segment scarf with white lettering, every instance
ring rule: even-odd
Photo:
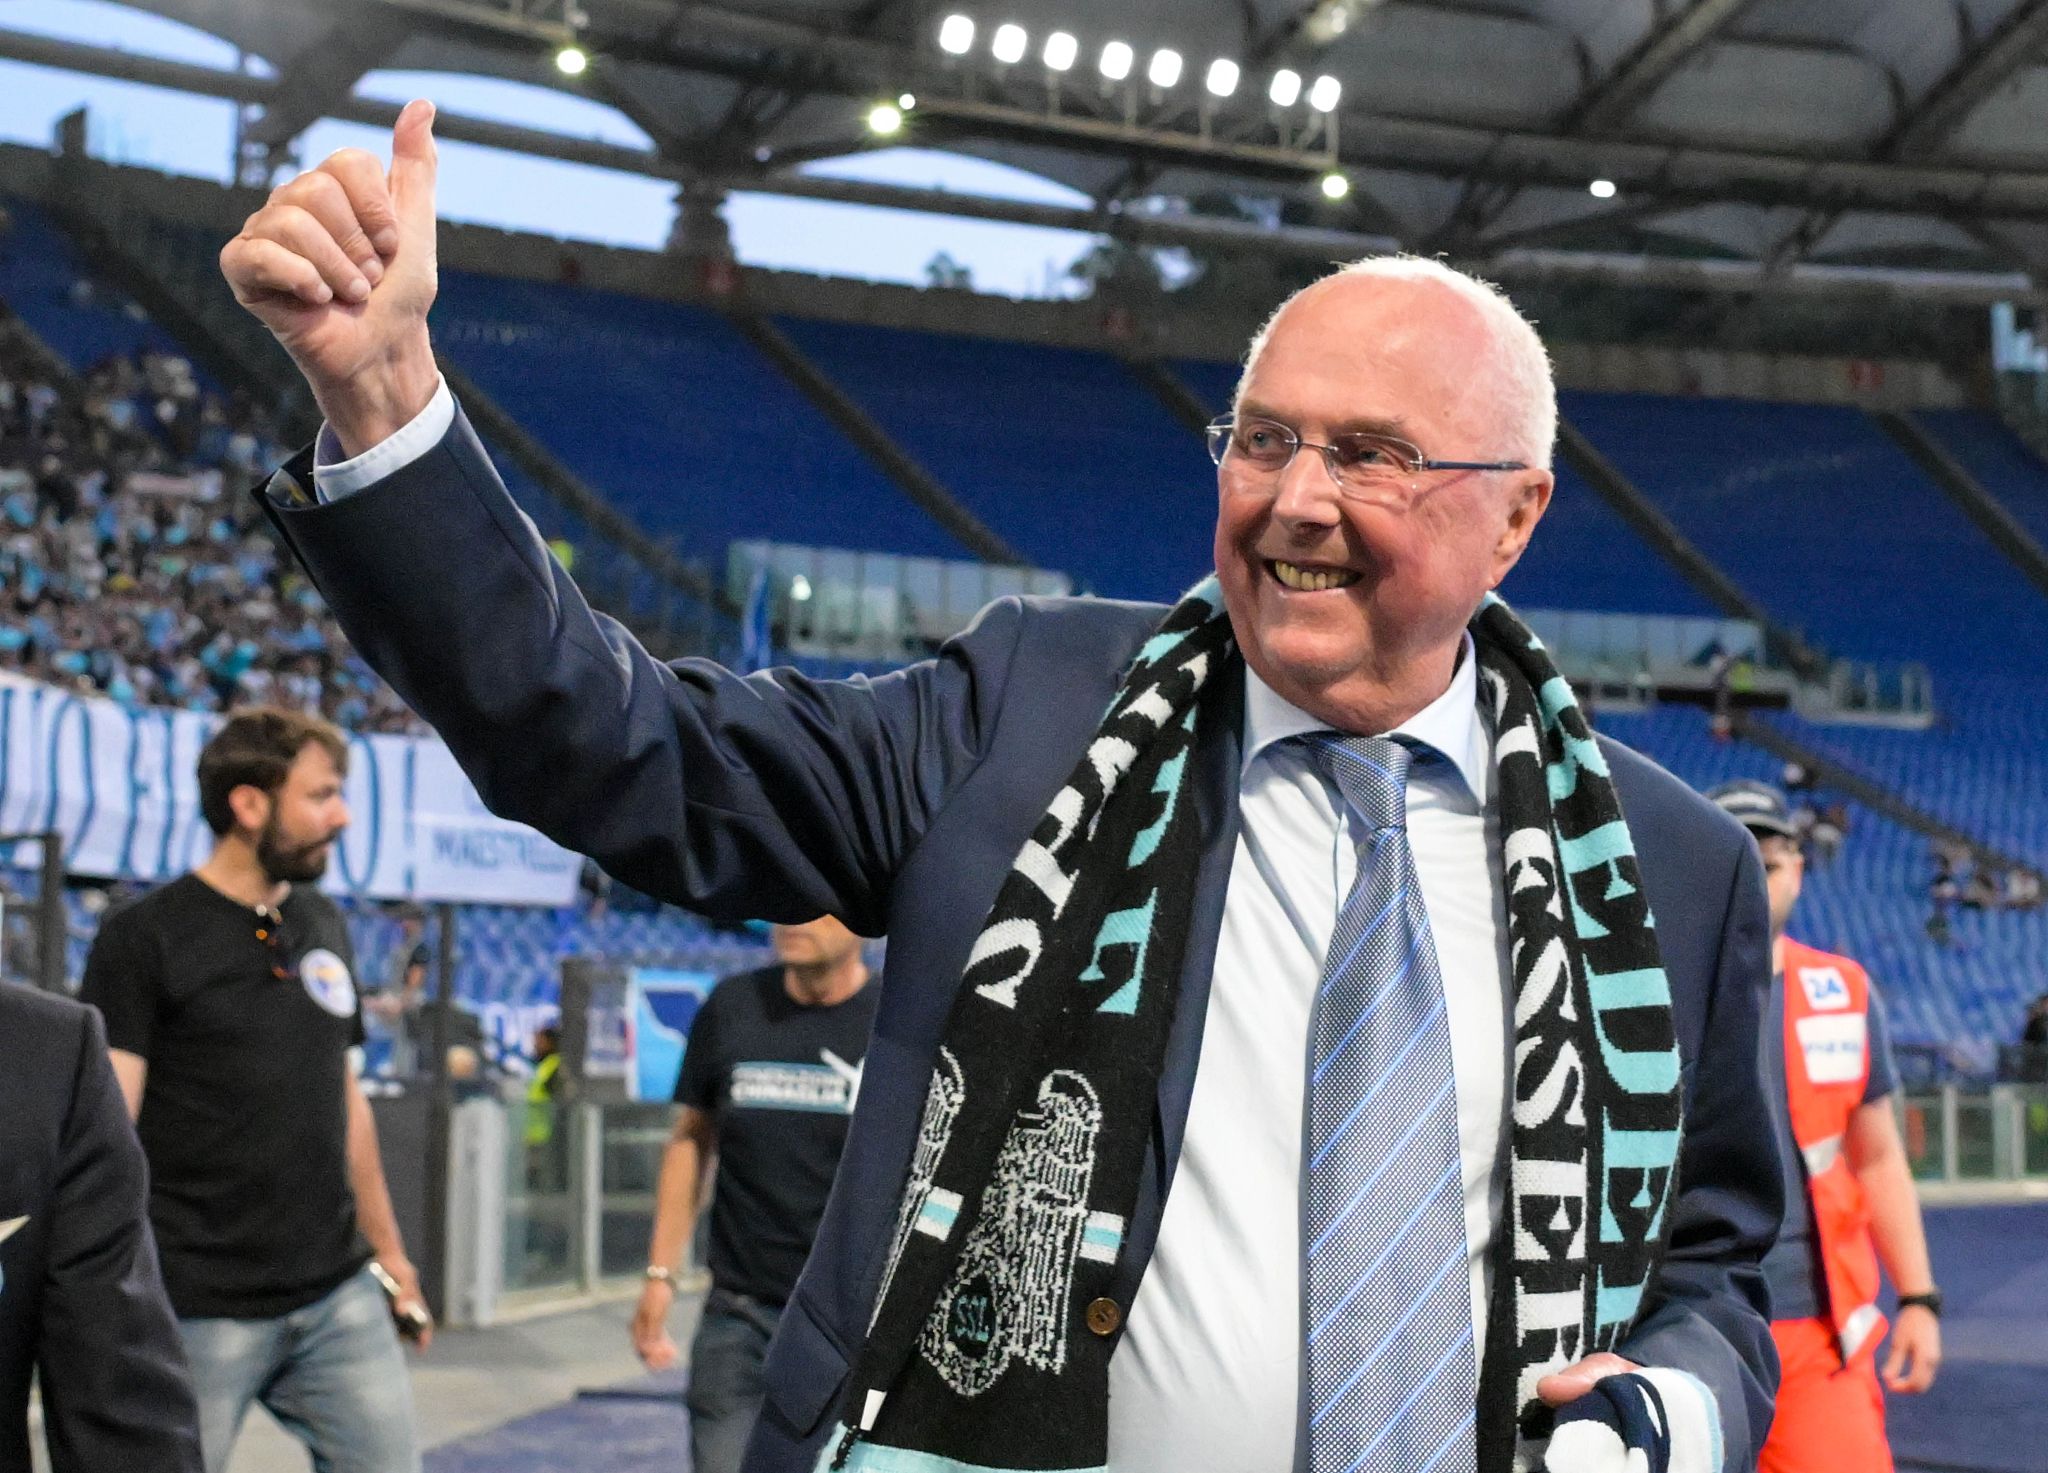
[[[1243,672],[1213,577],[1177,604],[1137,654],[1083,756],[1018,855],[974,944],[939,1051],[878,1301],[819,1467],[893,1473],[1103,1469],[1107,1460],[1108,1366],[1124,1308],[1109,1299],[1148,1148],[1201,857],[1189,789],[1219,703],[1207,697]],[[1520,1436],[1542,1436],[1550,1425],[1533,1392],[1539,1377],[1617,1342],[1633,1321],[1664,1249],[1680,1134],[1679,1069],[1667,987],[1632,845],[1604,760],[1569,689],[1538,640],[1492,596],[1472,619],[1482,695],[1493,721],[1514,995],[1510,1181],[1479,1388],[1481,1473],[1507,1473]]]

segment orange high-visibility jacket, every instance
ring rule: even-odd
[[[1784,1049],[1792,1131],[1804,1161],[1811,1210],[1825,1276],[1829,1311],[1845,1365],[1867,1348],[1874,1354],[1887,1322],[1877,1306],[1880,1274],[1865,1195],[1844,1151],[1845,1134],[1855,1111],[1863,1104],[1869,1073],[1869,984],[1866,972],[1855,962],[1787,939],[1784,944]]]

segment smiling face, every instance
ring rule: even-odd
[[[1507,472],[1422,471],[1397,481],[1395,493],[1354,500],[1341,494],[1320,454],[1303,449],[1277,477],[1247,475],[1233,454],[1220,464],[1215,564],[1238,643],[1252,669],[1285,700],[1344,731],[1385,732],[1439,696],[1449,683],[1464,626],[1481,599],[1512,568],[1548,502],[1553,478],[1543,469]],[[1439,281],[1340,273],[1302,292],[1281,311],[1249,369],[1235,411],[1280,421],[1309,443],[1359,429],[1393,434],[1438,459],[1543,461],[1549,447],[1512,443],[1520,424],[1490,320],[1478,306]]]

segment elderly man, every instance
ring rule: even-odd
[[[587,605],[513,505],[436,372],[427,337],[435,254],[431,108],[415,103],[398,121],[390,172],[350,152],[281,187],[222,254],[234,290],[297,359],[329,426],[266,490],[276,522],[371,662],[441,731],[490,804],[595,857],[628,883],[715,916],[828,914],[891,939],[890,973],[838,1182],[771,1351],[748,1468],[1424,1473],[1533,1466],[1749,1469],[1767,1426],[1775,1371],[1757,1268],[1783,1204],[1754,1050],[1769,953],[1762,875],[1738,826],[1639,756],[1590,736],[1565,683],[1492,590],[1513,566],[1548,503],[1555,406],[1545,355],[1529,326],[1489,288],[1424,261],[1362,262],[1288,302],[1253,347],[1234,415],[1218,426],[1216,573],[1173,609],[1091,601],[1003,601],[930,662],[870,683],[659,664]]]

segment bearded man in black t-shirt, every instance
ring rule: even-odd
[[[816,1235],[848,1131],[880,991],[862,960],[860,938],[829,916],[806,924],[772,928],[779,965],[726,978],[712,991],[691,1026],[675,1096],[679,1109],[662,1164],[646,1281],[631,1329],[636,1350],[651,1369],[673,1366],[678,1350],[665,1328],[677,1271],[715,1158],[717,1175],[711,1210],[709,1265],[712,1281],[691,1347],[689,1393],[693,1473],[736,1473],[764,1393],[762,1368],[767,1346]]]
[[[294,712],[255,708],[232,715],[199,754],[198,783],[202,813],[217,840],[207,862],[106,919],[90,953],[82,996],[103,1012],[112,1058],[150,1169],[150,1216],[197,1393],[207,1473],[224,1470],[250,1402],[261,1401],[331,1473],[416,1473],[419,1463],[406,1367],[372,1260],[400,1286],[395,1308],[432,1333],[386,1192],[373,1118],[354,1071],[363,1037],[351,945],[339,909],[314,887],[348,818],[342,794],[348,747],[332,725]]]

